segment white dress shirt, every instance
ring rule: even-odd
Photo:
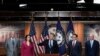
[[[49,47],[52,47],[53,45],[53,40],[49,40]]]
[[[77,40],[73,40],[72,42],[72,46],[75,46]]]
[[[94,40],[90,40],[91,48],[92,48]]]

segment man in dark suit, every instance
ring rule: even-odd
[[[94,39],[94,35],[92,34],[89,35],[89,39],[90,40],[86,41],[85,46],[85,52],[86,56],[99,56],[99,42],[95,40]]]
[[[72,39],[73,40],[69,41],[68,46],[68,52],[69,56],[81,56],[82,47],[81,42],[80,43],[77,39],[78,35],[77,34],[73,34]]]
[[[50,54],[54,53],[58,53],[59,50],[58,47],[57,41],[52,38],[54,38],[54,34],[52,33],[49,34],[49,39],[45,40],[41,43],[38,44],[38,45],[46,47],[45,48],[45,53]]]

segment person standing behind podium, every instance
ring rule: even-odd
[[[85,56],[99,56],[99,42],[95,40],[94,39],[94,35],[92,34],[89,35],[89,39],[90,40],[86,41],[85,46]]]
[[[6,39],[5,45],[6,51],[6,56],[18,56],[18,55],[19,51],[18,53],[20,45],[18,38],[17,39],[14,35],[14,33],[12,33],[10,38]]]
[[[31,39],[30,35],[26,35],[25,39],[26,40],[22,42],[21,49],[21,56],[35,56],[34,51],[34,47],[32,41],[31,43]]]
[[[44,46],[45,48],[45,53],[48,54],[54,54],[59,52],[58,45],[56,40],[54,40],[55,35],[52,33],[49,34],[49,39],[44,40],[42,43],[38,43],[39,46]]]
[[[73,34],[72,39],[73,40],[69,41],[68,46],[68,55],[71,56],[81,56],[82,47],[81,42],[80,43],[77,39],[78,35],[77,34]]]

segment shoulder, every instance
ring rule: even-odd
[[[53,39],[54,43],[58,43],[56,42],[58,41],[54,40]]]
[[[95,43],[100,43],[96,40],[94,40]]]
[[[56,42],[58,41],[54,40],[52,40]]]
[[[47,39],[42,42],[45,43],[46,43],[50,40]]]
[[[23,40],[22,45],[26,44],[26,41],[24,41]]]
[[[19,39],[17,38],[13,39],[16,41],[19,41]]]
[[[90,41],[88,39],[86,42],[85,40],[85,45],[88,45]]]
[[[78,43],[82,43],[81,42],[77,40]]]
[[[72,43],[72,40],[70,40],[69,43]]]
[[[84,43],[89,43],[91,41],[88,40]]]
[[[45,40],[44,41],[48,42],[46,41],[50,41],[47,39]]]
[[[68,42],[69,46],[72,42],[72,40],[71,40]]]

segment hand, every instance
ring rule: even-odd
[[[37,41],[37,45],[38,44],[41,42]]]
[[[36,43],[39,44],[39,42]]]

